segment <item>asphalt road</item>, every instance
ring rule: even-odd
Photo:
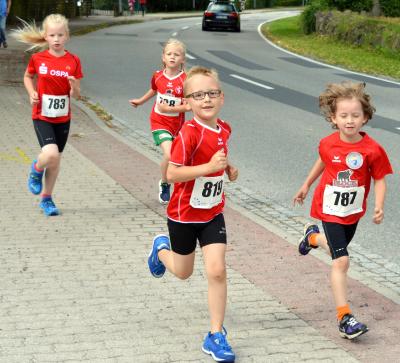
[[[217,31],[201,32],[201,18],[195,18],[155,21],[138,24],[114,27],[71,39],[69,49],[79,55],[83,64],[85,75],[82,85],[83,94],[88,96],[130,127],[146,131],[150,135],[148,118],[152,102],[134,110],[128,103],[128,99],[141,96],[149,89],[152,72],[161,66],[161,44],[171,37],[178,37],[188,46],[188,67],[199,64],[216,68],[220,74],[225,94],[225,104],[221,117],[232,124],[233,134],[230,149],[230,158],[240,169],[240,184],[272,199],[290,209],[292,197],[302,183],[317,156],[318,141],[332,131],[328,123],[319,115],[316,99],[327,83],[345,80],[364,81],[377,109],[377,115],[364,130],[384,146],[388,153],[396,174],[388,178],[388,196],[385,211],[385,223],[378,227],[372,223],[373,197],[371,192],[369,211],[360,224],[354,242],[371,252],[398,264],[399,257],[397,227],[400,215],[398,205],[400,155],[398,107],[400,84],[360,75],[316,64],[281,51],[267,43],[259,34],[257,30],[259,23],[290,15],[288,12],[242,14],[242,33]],[[296,207],[295,211],[301,215],[308,216],[311,194],[305,207]]]

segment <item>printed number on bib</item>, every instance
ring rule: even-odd
[[[54,118],[56,117],[67,116],[69,112],[69,97],[66,95],[59,96],[42,94],[42,110],[41,114],[44,116]]]
[[[364,187],[356,187],[346,188],[328,185],[326,185],[324,193],[323,202],[323,213],[336,216],[343,217],[362,212],[363,210],[362,206],[363,204],[365,191]]]
[[[180,105],[182,101],[181,98],[176,97],[166,94],[162,94],[158,93],[157,96],[157,101],[155,109],[155,112],[161,115],[169,116],[173,116],[175,117],[179,116],[179,113],[163,113],[159,110],[157,106],[160,104],[164,104],[168,106],[174,107]]]
[[[190,200],[190,204],[193,208],[206,209],[210,209],[215,206],[221,203],[223,192],[223,175],[215,177],[201,177],[196,179],[191,196]]]

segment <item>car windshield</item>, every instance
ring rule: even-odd
[[[234,10],[234,9],[233,5],[229,4],[213,4],[209,7],[208,11],[215,12],[233,12]]]

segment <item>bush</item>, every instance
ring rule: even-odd
[[[328,1],[326,0],[313,0],[310,5],[307,5],[301,15],[300,19],[301,27],[303,31],[305,34],[309,34],[315,32],[316,28],[316,13],[320,11],[326,10],[329,8]]]
[[[325,11],[317,14],[316,27],[317,33],[330,36],[355,46],[365,46],[380,49],[386,49],[390,52],[398,54],[400,51],[400,25],[372,17],[360,15],[356,13],[348,11],[344,12],[332,11]]]
[[[328,3],[331,8],[335,8],[341,11],[348,10],[354,11],[356,12],[367,11],[371,11],[373,4],[373,0],[329,0]]]
[[[301,6],[303,4],[303,0],[275,0],[273,4],[275,5],[273,6]]]
[[[400,1],[398,0],[380,0],[380,3],[381,9],[384,15],[388,17],[400,17]]]

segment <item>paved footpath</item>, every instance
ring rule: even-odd
[[[2,206],[0,213],[0,363],[19,362],[209,362],[213,361],[200,350],[202,339],[209,326],[206,299],[206,284],[199,252],[194,275],[188,281],[180,281],[167,273],[163,279],[153,279],[148,272],[146,260],[153,235],[166,231],[165,211],[156,198],[159,169],[156,155],[143,139],[125,137],[122,127],[107,128],[81,103],[73,107],[73,124],[54,198],[62,212],[61,217],[45,218],[38,209],[38,198],[29,194],[26,187],[27,174],[31,160],[39,150],[30,119],[30,109],[24,89],[19,84],[0,84],[0,187],[2,191]],[[396,293],[388,294],[385,286],[372,288],[361,282],[364,278],[349,280],[351,303],[360,319],[368,324],[370,332],[354,342],[340,339],[335,326],[334,308],[328,284],[329,266],[323,259],[312,256],[299,257],[291,238],[282,238],[285,232],[263,222],[255,214],[235,203],[234,186],[228,188],[229,206],[226,211],[229,246],[227,257],[229,285],[229,298],[226,322],[230,341],[238,357],[237,362],[399,362],[400,311]]]

